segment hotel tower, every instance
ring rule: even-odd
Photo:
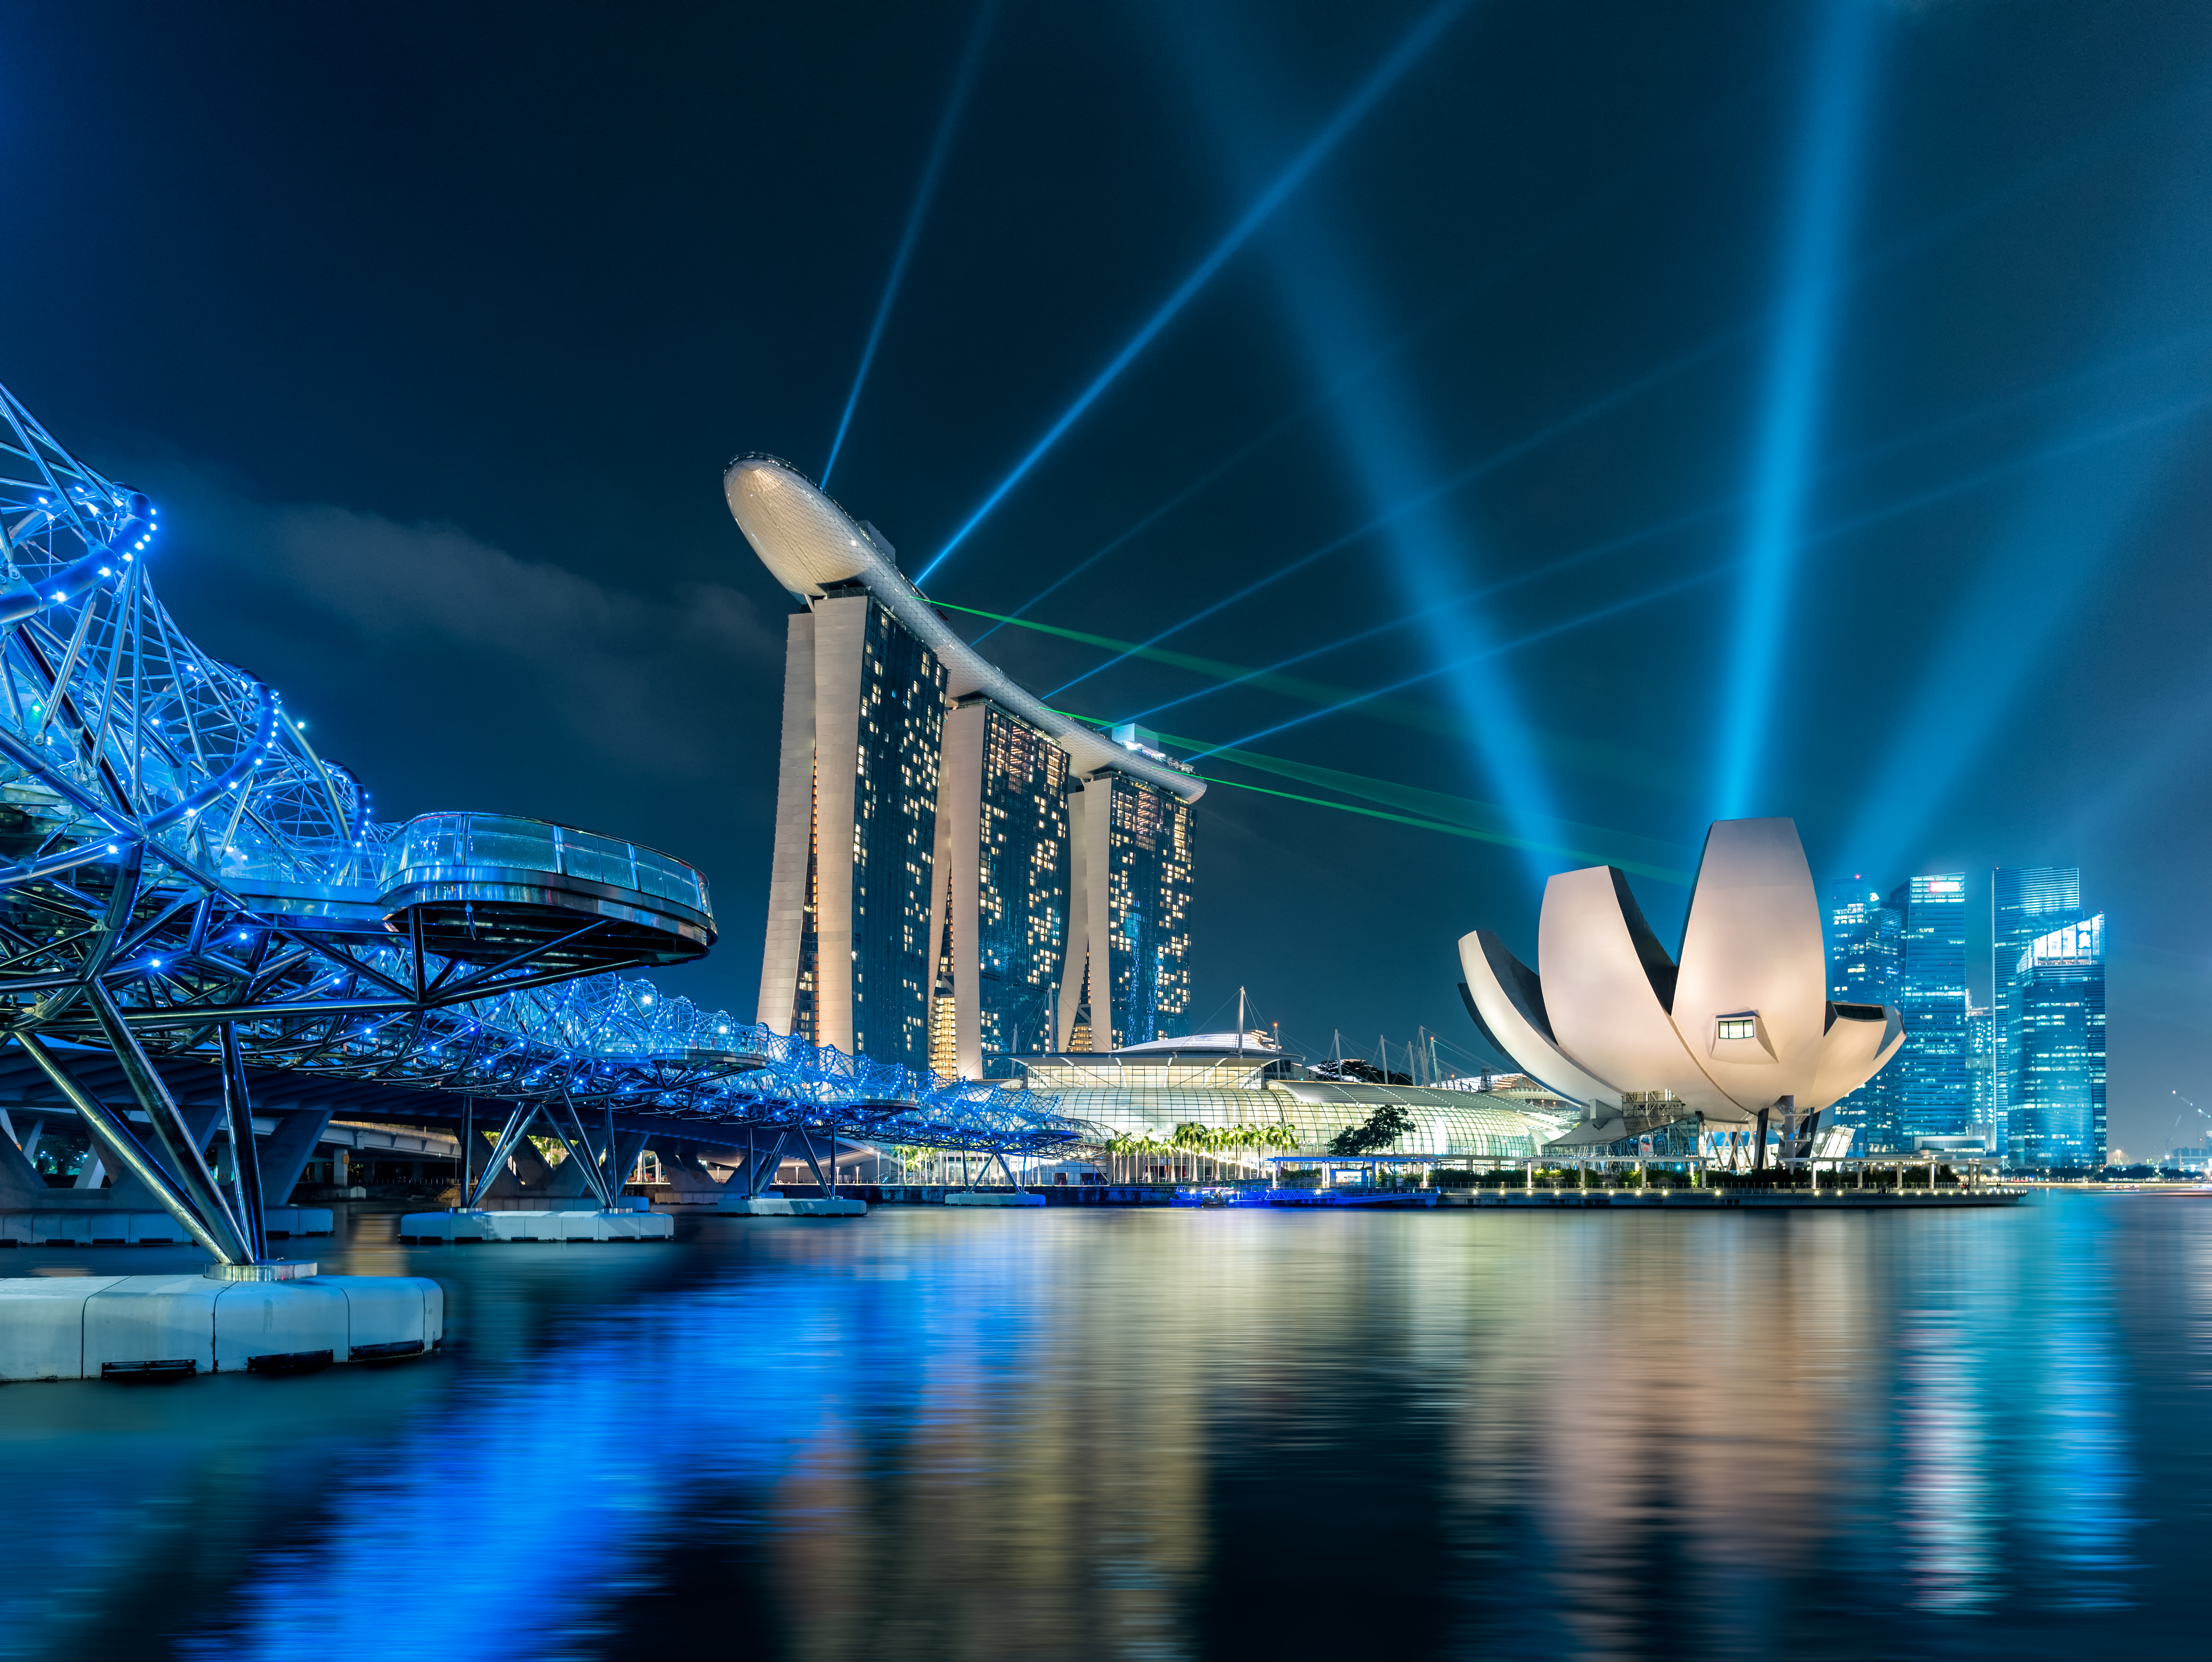
[[[1190,998],[1193,805],[1206,788],[1137,728],[1107,736],[1052,710],[964,642],[898,570],[892,545],[868,522],[855,521],[786,463],[747,455],[726,471],[726,498],[749,544],[799,606],[788,619],[775,837],[758,1020],[854,1054],[973,1080],[1005,1075],[1008,1054],[1119,1047],[1185,1032]]]

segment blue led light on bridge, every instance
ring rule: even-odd
[[[378,825],[359,781],[310,751],[272,691],[236,668],[196,657],[140,568],[98,581],[100,555],[150,509],[71,457],[0,387],[0,514],[14,524],[0,650],[0,770],[11,812],[0,829],[0,906],[19,942],[0,963],[0,994],[25,994],[8,1037],[114,1155],[220,1263],[262,1261],[262,1208],[252,1160],[220,1186],[198,1156],[161,1067],[222,1070],[234,1147],[252,1147],[245,1068],[500,1102],[520,1129],[535,1114],[611,1170],[613,1113],[708,1128],[757,1126],[951,1148],[1034,1153],[1080,1135],[1044,1099],[854,1057],[699,1009],[621,972],[697,957],[714,939],[708,890],[691,868],[648,848],[511,815],[444,814]],[[86,1084],[87,1055],[112,1059],[164,1157]],[[610,1140],[594,1152],[581,1127],[585,1112],[605,1117]],[[258,936],[263,951],[228,958],[220,944]],[[50,723],[46,711],[100,711]]]

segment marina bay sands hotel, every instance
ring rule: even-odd
[[[734,461],[724,477],[727,504],[753,550],[800,607],[788,619],[774,856],[757,1019],[770,1028],[853,1053],[973,1080],[1011,1074],[1011,1054],[1112,1050],[1186,1033],[1190,1001],[1193,807],[1206,786],[1131,728],[1107,736],[1052,710],[964,642],[899,570],[890,543],[779,460],[754,454]]]

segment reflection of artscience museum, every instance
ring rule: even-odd
[[[1528,1074],[1586,1107],[1583,1123],[1551,1148],[1565,1154],[1691,1155],[1764,1164],[1770,1126],[1781,1134],[1784,1157],[1841,1154],[1839,1135],[1819,1136],[1820,1112],[1862,1085],[1894,1055],[1904,1037],[1897,1009],[1829,1000],[1823,929],[1812,878],[1792,820],[1765,819],[1716,822],[1708,833],[1677,959],[1659,943],[1619,869],[1601,866],[1556,874],[1547,882],[1540,919],[1537,970],[1522,964],[1492,931],[1476,929],[1459,943],[1469,1010],[1488,1038]]]

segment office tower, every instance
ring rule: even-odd
[[[945,673],[934,653],[868,593],[849,584],[833,587],[788,620],[777,820],[758,1018],[773,1030],[919,1068],[928,1065],[933,859]]]
[[[1894,1109],[1894,1147],[1910,1149],[1917,1136],[1967,1135],[1973,1123],[1970,1033],[1966,983],[1964,874],[1915,877],[1891,892],[1887,905],[1901,915],[1900,963],[1894,1003],[1904,1019],[1905,1045],[1887,1069]]]
[[[1189,950],[1192,884],[1192,818],[1188,801],[1146,779],[1106,771],[1087,778],[1068,800],[1073,864],[1068,953],[1060,999],[1059,1027],[1066,1046],[1103,1050],[1186,1033],[1190,996]]]
[[[1898,911],[1882,904],[1881,896],[1856,877],[1832,881],[1826,926],[1831,998],[1838,1001],[1889,1004],[1899,971],[1902,920]]]
[[[1970,1007],[1966,1012],[1967,1050],[1972,1133],[1980,1136],[1983,1147],[2001,1159],[2008,1151],[2006,1135],[1996,1110],[1993,1070],[1995,1022],[1991,1008]]]
[[[943,887],[933,1068],[945,1075],[979,1079],[1011,1071],[1002,1058],[1025,1047],[1034,1052],[1054,1048],[1053,1002],[1067,949],[1069,868],[1067,754],[1036,728],[980,693],[960,700],[945,721],[938,857]]]
[[[1881,895],[1856,876],[1832,881],[1825,918],[1830,999],[1838,1002],[1894,1005],[1901,971],[1902,919],[1899,911],[1883,904]],[[1893,1146],[1897,1131],[1891,1069],[1886,1068],[1833,1106],[1832,1123],[1852,1129],[1856,1151]]]
[[[1992,977],[1995,1047],[1992,1053],[1993,1119],[2004,1135],[2000,1147],[2009,1146],[2011,1106],[2017,1095],[2020,1012],[2013,986],[2021,958],[2037,939],[2081,917],[2079,868],[2039,867],[1996,869],[1992,875]]]
[[[2105,920],[2100,913],[2078,923],[2069,923],[2028,942],[2015,961],[2008,980],[2016,1014],[2010,1119],[2013,1164],[2028,1167],[2093,1167],[2103,1166],[2106,1156]]]

